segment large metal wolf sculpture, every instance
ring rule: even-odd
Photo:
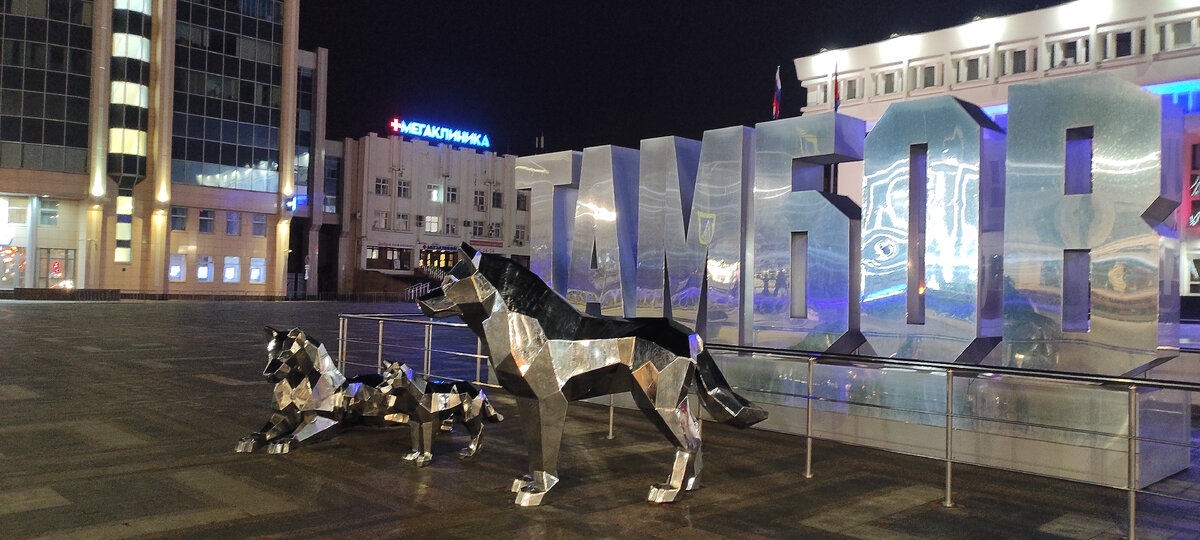
[[[462,459],[471,457],[480,449],[483,418],[494,422],[502,420],[480,390],[470,383],[430,380],[414,377],[404,364],[391,363],[383,374],[366,374],[347,378],[338,370],[323,344],[296,328],[284,333],[266,326],[268,361],[263,373],[269,382],[275,383],[272,416],[260,430],[241,439],[236,447],[237,452],[251,452],[266,445],[269,453],[288,453],[297,443],[353,425],[391,425],[408,423],[411,433],[412,451],[402,457],[423,467],[431,462],[434,425],[451,419],[460,421],[466,428],[471,440],[460,452]]]
[[[689,409],[687,395],[694,376],[702,403],[715,419],[742,428],[766,419],[766,412],[733,392],[697,335],[669,319],[593,317],[580,313],[532,272],[504,257],[479,253],[464,242],[458,262],[444,280],[441,287],[417,299],[422,311],[430,317],[459,316],[484,342],[499,383],[516,396],[529,453],[530,475],[515,480],[511,490],[517,493],[516,503],[523,506],[540,505],[545,493],[556,484],[558,455],[568,401],[630,391],[637,405],[678,450],[668,481],[651,487],[648,498],[651,502],[673,502],[682,491],[695,488],[701,468],[701,437],[696,413]]]

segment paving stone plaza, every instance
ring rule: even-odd
[[[488,395],[509,421],[485,426],[482,452],[473,461],[459,462],[455,453],[467,440],[461,433],[439,435],[432,466],[420,470],[399,458],[408,448],[408,428],[358,428],[282,455],[234,453],[235,443],[266,421],[272,388],[261,376],[265,359],[262,326],[301,327],[336,351],[338,313],[414,312],[413,306],[391,304],[214,302],[76,303],[0,301],[0,538],[47,537],[101,538],[148,537],[529,538],[1054,538],[1119,538],[1125,536],[1126,497],[1123,491],[969,466],[955,466],[954,507],[942,507],[944,468],[938,461],[819,441],[814,444],[812,479],[804,479],[804,441],[801,437],[706,423],[703,486],[673,505],[651,505],[644,500],[649,485],[664,480],[674,452],[640,413],[617,409],[614,440],[607,440],[608,408],[587,404],[571,405],[560,462],[561,481],[541,507],[523,508],[512,505],[511,480],[525,469],[523,443],[512,399],[497,390]],[[1196,507],[1147,497],[1139,501],[1139,538],[1198,538],[1200,531]],[[421,329],[416,327],[393,330],[388,341],[421,344]],[[440,338],[445,346],[474,351],[469,334]],[[371,364],[370,349],[351,352]]]

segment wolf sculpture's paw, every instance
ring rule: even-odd
[[[265,443],[265,434],[260,432],[256,432],[242,438],[237,444],[235,451],[238,452],[252,452],[263,446]]]
[[[294,438],[290,437],[285,437],[271,442],[268,446],[268,454],[284,454],[289,453],[294,442]]]
[[[412,451],[401,458],[405,460],[413,462],[418,467],[424,467],[430,465],[432,458],[432,453],[428,452],[424,452]]]
[[[681,491],[683,491],[680,487],[667,484],[653,484],[648,495],[648,501],[654,503],[665,503],[674,502],[678,497]]]

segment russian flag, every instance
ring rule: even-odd
[[[773,106],[773,119],[778,119],[780,111],[781,91],[780,66],[777,67],[775,78]]]
[[[833,103],[835,112],[837,111],[840,105],[840,88],[838,80],[838,72],[836,63],[834,67],[833,82],[834,98]]]

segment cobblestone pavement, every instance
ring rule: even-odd
[[[220,302],[27,303],[2,300],[0,308],[0,537],[266,537],[727,538],[1117,538],[1125,535],[1126,496],[1117,490],[966,466],[955,466],[954,508],[942,507],[944,465],[931,460],[817,441],[813,455],[814,478],[803,478],[804,444],[800,437],[706,423],[703,486],[673,505],[653,505],[644,501],[650,484],[665,480],[674,451],[637,412],[617,410],[614,440],[606,439],[608,409],[590,404],[573,405],[567,423],[560,468],[561,481],[540,508],[515,508],[508,487],[524,468],[522,440],[511,398],[492,391],[493,402],[510,420],[486,426],[484,447],[475,461],[459,461],[454,453],[466,440],[459,432],[438,437],[433,465],[419,470],[398,458],[407,449],[407,428],[358,428],[282,455],[234,453],[235,442],[265,422],[272,387],[260,377],[264,362],[262,326],[301,327],[336,349],[337,313],[412,311],[410,306],[374,304]],[[1139,505],[1139,538],[1200,537],[1196,506],[1175,506],[1168,501],[1146,500]],[[420,345],[423,335],[416,327],[387,329],[390,343]],[[474,352],[472,337],[451,332],[436,339],[439,347]],[[377,361],[374,347],[352,346],[352,358],[369,365]],[[389,352],[386,359],[420,362],[419,353]],[[355,330],[373,339],[371,322]],[[474,370],[469,360],[453,369]]]

